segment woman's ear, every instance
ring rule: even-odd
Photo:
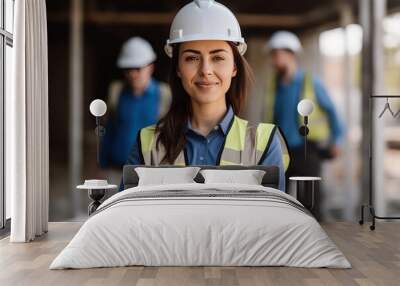
[[[176,68],[176,72],[178,77],[181,78],[181,71],[180,73],[179,68]]]
[[[151,75],[152,74],[154,73],[154,64],[153,63],[149,65]]]
[[[232,78],[236,76],[237,74],[237,67],[235,63],[234,66],[232,74]]]

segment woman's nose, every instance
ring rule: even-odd
[[[208,75],[212,74],[212,64],[207,60],[203,60],[201,63],[200,71],[202,75]]]

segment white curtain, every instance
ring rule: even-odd
[[[11,233],[10,242],[28,242],[48,231],[49,160],[48,119],[48,68],[47,45],[47,26],[45,0],[15,0],[14,45],[13,50],[14,54],[13,93],[6,100],[6,187],[11,189]]]

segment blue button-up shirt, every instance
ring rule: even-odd
[[[106,133],[102,140],[100,156],[100,165],[104,168],[112,166],[123,166],[129,156],[132,146],[136,139],[138,131],[142,128],[156,123],[159,115],[160,96],[159,83],[152,79],[142,95],[138,96],[134,96],[131,89],[126,88],[121,91],[115,113],[110,116],[106,126]]]
[[[198,133],[193,129],[189,119],[185,133],[186,137],[186,142],[185,149],[189,165],[217,165],[218,156],[223,145],[228,132],[230,123],[233,118],[234,114],[232,107],[229,107],[224,117],[216,127],[206,136],[204,136]],[[283,164],[281,143],[278,135],[274,135],[268,151],[261,165],[274,165],[279,167],[279,188],[281,191],[285,191],[285,177]],[[144,164],[140,158],[139,148],[137,142],[133,146],[132,151],[126,164],[131,165],[137,165]],[[120,191],[124,190],[121,183]]]
[[[297,106],[303,91],[304,75],[304,71],[300,70],[297,70],[292,80],[287,84],[280,82],[277,85],[277,92],[274,109],[274,123],[280,127],[287,141],[289,148],[298,148],[304,145],[304,138],[298,133],[299,125],[299,116],[297,110]],[[317,77],[313,76],[313,86],[317,101],[321,108],[326,112],[330,127],[330,142],[333,144],[339,144],[343,135],[343,127],[338,117],[334,106],[323,84]]]

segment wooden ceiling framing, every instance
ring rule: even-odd
[[[338,23],[340,18],[339,11],[339,7],[344,1],[351,5],[347,6],[356,9],[357,0],[304,0],[300,1],[290,0],[249,0],[245,1],[239,0],[233,1],[219,1],[230,8],[236,15],[242,27],[249,28],[269,28],[273,29],[280,28],[301,30],[309,27],[321,25],[334,22]],[[122,0],[115,1],[109,0],[86,0],[84,3],[84,19],[87,24],[98,26],[122,26],[139,25],[146,26],[169,25],[177,11],[189,1],[175,0],[144,1]],[[49,22],[68,22],[69,16],[69,11],[68,1],[59,2],[57,1],[48,1],[48,16]]]

